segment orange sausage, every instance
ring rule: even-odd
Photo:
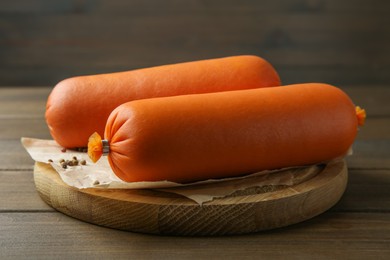
[[[204,93],[275,86],[280,86],[280,80],[278,74],[268,62],[258,56],[234,56],[225,58],[198,61],[116,73],[76,77],[64,80],[57,84],[48,98],[46,109],[46,120],[52,136],[61,146],[68,148],[85,147],[89,136],[95,131],[103,135],[106,121],[112,110],[121,104],[126,102],[140,99],[188,94]]]
[[[348,96],[338,88],[326,84],[310,83],[279,87],[171,97],[140,100],[126,103],[115,109],[111,114],[105,127],[105,137],[109,145],[108,159],[113,170],[118,177],[127,182],[168,180],[183,183],[206,179],[236,176],[263,170],[294,166],[301,166],[323,162],[345,155],[352,144],[357,133],[358,123],[364,116],[357,116],[354,105]],[[97,160],[102,153],[102,145],[97,134],[90,138],[89,151],[92,160]]]

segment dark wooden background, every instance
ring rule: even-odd
[[[22,0],[0,0],[0,86],[51,86],[63,79],[71,76],[128,70],[138,68],[185,61],[242,54],[255,54],[268,59],[280,73],[283,83],[312,82],[326,82],[340,86],[353,85],[390,85],[390,0],[228,0]]]

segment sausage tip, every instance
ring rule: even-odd
[[[356,106],[355,111],[356,109],[356,117],[357,115],[358,124],[359,126],[363,126],[365,123],[366,116],[366,112],[365,109],[360,108],[362,107]]]
[[[102,140],[101,136],[96,132],[89,137],[88,142],[88,155],[91,160],[95,163],[99,160],[103,153],[103,149]]]

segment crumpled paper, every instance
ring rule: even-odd
[[[91,161],[86,153],[68,149],[66,151],[53,140],[46,140],[22,137],[21,141],[23,145],[32,158],[37,162],[50,163],[52,167],[56,170],[63,181],[68,185],[79,189],[88,188],[113,189],[155,189],[166,192],[178,194],[186,197],[201,205],[214,199],[228,196],[236,192],[256,187],[261,187],[271,185],[291,186],[307,180],[313,177],[323,169],[323,165],[315,165],[304,167],[299,167],[268,171],[263,171],[244,176],[232,178],[216,179],[201,181],[188,184],[182,184],[169,181],[145,182],[125,182],[118,178],[112,170],[106,157],[103,156],[96,164]],[[64,169],[60,163],[60,159],[70,160],[75,156],[79,160],[86,160],[86,165],[71,166]]]

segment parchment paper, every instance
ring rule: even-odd
[[[304,167],[299,167],[269,171],[262,171],[241,177],[209,180],[191,183],[192,184],[181,184],[168,181],[148,182],[136,182],[128,183],[123,181],[116,176],[112,170],[108,162],[107,157],[103,157],[95,164],[91,161],[86,153],[70,150],[65,150],[53,140],[45,140],[23,137],[21,141],[23,145],[32,158],[37,162],[50,163],[53,168],[58,172],[61,178],[66,184],[80,189],[87,188],[114,189],[157,189],[161,191],[175,193],[186,197],[196,202],[200,205],[213,199],[227,196],[237,191],[255,187],[260,187],[268,185],[277,185],[290,186],[312,178],[321,171],[322,165],[315,165]],[[61,168],[60,159],[70,160],[75,156],[79,160],[86,160],[86,165],[70,166],[67,169]]]

